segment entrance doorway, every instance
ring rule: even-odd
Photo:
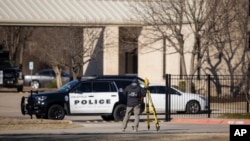
[[[119,30],[119,74],[137,74],[138,72],[138,38],[142,29],[141,27],[120,27]]]

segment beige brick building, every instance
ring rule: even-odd
[[[35,26],[82,26],[84,31],[85,29],[97,31],[101,33],[103,31],[99,38],[102,38],[103,42],[102,43],[96,42],[96,47],[100,46],[104,46],[104,51],[98,58],[84,66],[83,71],[83,75],[118,74],[136,74],[142,78],[146,77],[150,79],[150,81],[158,83],[164,83],[165,81],[163,76],[168,73],[171,74],[180,74],[180,58],[178,53],[172,48],[167,48],[165,52],[163,48],[165,43],[161,40],[145,45],[145,43],[150,43],[150,38],[145,38],[151,31],[149,26],[145,26],[135,13],[131,6],[131,5],[135,4],[135,1],[127,0],[20,0],[0,0],[0,25]],[[194,45],[194,36],[192,31],[187,26],[183,26],[183,34],[185,37],[185,60],[191,60],[191,50]],[[187,70],[190,70],[191,65],[189,61],[186,61]],[[83,35],[85,40],[88,40],[87,35]],[[125,33],[129,31],[130,34]]]

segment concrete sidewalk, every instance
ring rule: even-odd
[[[234,124],[243,124],[250,125],[250,119],[227,119],[209,118],[199,118],[201,119],[193,118],[173,118],[169,121],[166,121],[162,118],[158,118],[158,122],[161,123],[165,123],[163,122],[170,123],[179,123],[196,124],[229,124],[227,125]],[[99,119],[97,120],[88,120],[82,121],[80,122],[91,123],[105,123],[110,122],[108,121],[103,121],[105,120]],[[147,122],[147,120],[146,118],[142,118],[141,117],[140,122]],[[153,120],[151,117],[150,122],[154,122],[154,118]],[[129,119],[132,121],[133,121],[133,118]],[[72,120],[73,123],[75,121],[73,120]],[[111,122],[116,122],[114,121],[110,121]],[[79,120],[74,120],[76,121],[78,121]]]
[[[238,119],[181,119],[177,118],[170,121],[171,122],[166,122],[163,120],[159,120],[160,130],[156,131],[155,123],[152,119],[150,122],[150,126],[149,130],[146,120],[140,121],[140,125],[138,133],[154,134],[155,133],[163,133],[161,134],[170,133],[180,134],[187,133],[222,133],[229,134],[229,126],[232,124],[246,124],[250,125],[250,120]],[[128,127],[125,132],[122,132],[121,129],[122,122],[100,122],[102,121],[97,122],[93,121],[89,122],[88,121],[84,122],[73,122],[81,125],[82,127],[77,128],[63,129],[57,129],[35,130],[16,130],[0,131],[0,136],[23,135],[40,135],[63,134],[112,134],[114,133],[119,134],[134,133],[131,128],[133,120],[129,122]]]
[[[228,125],[233,124],[245,124],[250,125],[250,119],[215,119],[211,118],[201,119],[187,119],[179,118],[175,118],[170,121],[173,123],[182,123],[197,124],[230,124]]]
[[[134,132],[131,127],[134,124],[131,122],[129,122],[128,127],[125,131],[126,132],[122,132],[121,127],[122,123],[120,122],[102,122],[98,123],[81,123],[82,127],[77,128],[65,129],[57,129],[35,130],[16,130],[0,131],[0,139],[2,137],[1,136],[30,135],[50,135],[55,134],[53,135],[62,134],[114,134],[125,134],[129,133],[150,134],[167,134],[172,133],[176,134],[191,133],[229,133],[229,126],[227,125],[221,125],[215,124],[211,125],[197,124],[183,124],[168,122],[161,122],[159,123],[160,127],[160,131],[157,131],[154,123],[150,121],[150,127],[148,130],[148,126],[146,122],[140,122],[139,130],[138,132]]]

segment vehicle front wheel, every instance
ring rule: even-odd
[[[65,112],[62,106],[57,104],[53,105],[49,108],[48,113],[48,119],[59,120],[60,120],[64,119],[65,115]]]
[[[18,92],[22,92],[23,90],[23,86],[17,86],[17,90]]]
[[[31,85],[31,88],[36,89],[40,88],[40,84],[39,81],[35,80],[33,80],[30,85]]]
[[[39,119],[47,119],[49,118],[45,115],[36,115],[36,118]]]
[[[120,104],[116,106],[114,110],[113,115],[115,121],[122,121],[126,113],[126,105],[122,104]]]
[[[25,102],[25,98],[24,95],[21,99],[21,105],[20,103],[21,110],[21,112],[24,116],[27,112],[26,111],[26,107],[24,106],[26,106]]]
[[[195,101],[191,101],[187,103],[186,108],[186,113],[192,114],[196,114],[200,112],[200,106],[199,102]]]
[[[113,115],[103,115],[101,116],[103,120],[108,121],[114,120],[114,119]]]

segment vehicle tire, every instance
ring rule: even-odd
[[[39,119],[48,119],[48,116],[46,115],[36,115],[36,118]]]
[[[200,106],[199,102],[195,101],[189,101],[186,106],[186,113],[192,114],[196,114],[200,112]]]
[[[18,92],[22,92],[23,90],[23,86],[17,86],[17,90]]]
[[[36,89],[40,88],[40,84],[39,81],[35,80],[34,80],[30,83],[31,87],[31,88]]]
[[[114,110],[113,115],[115,121],[122,121],[125,115],[126,111],[126,105],[122,104],[120,104],[116,106]]]
[[[60,120],[64,119],[65,115],[65,112],[62,106],[57,104],[53,105],[49,108],[48,113],[48,119],[59,120]]]
[[[25,105],[26,107],[25,103],[25,99],[24,95],[21,99],[21,112],[24,116],[26,113],[26,112]]]
[[[113,115],[103,115],[101,116],[104,121],[110,121],[114,120],[114,119]]]

